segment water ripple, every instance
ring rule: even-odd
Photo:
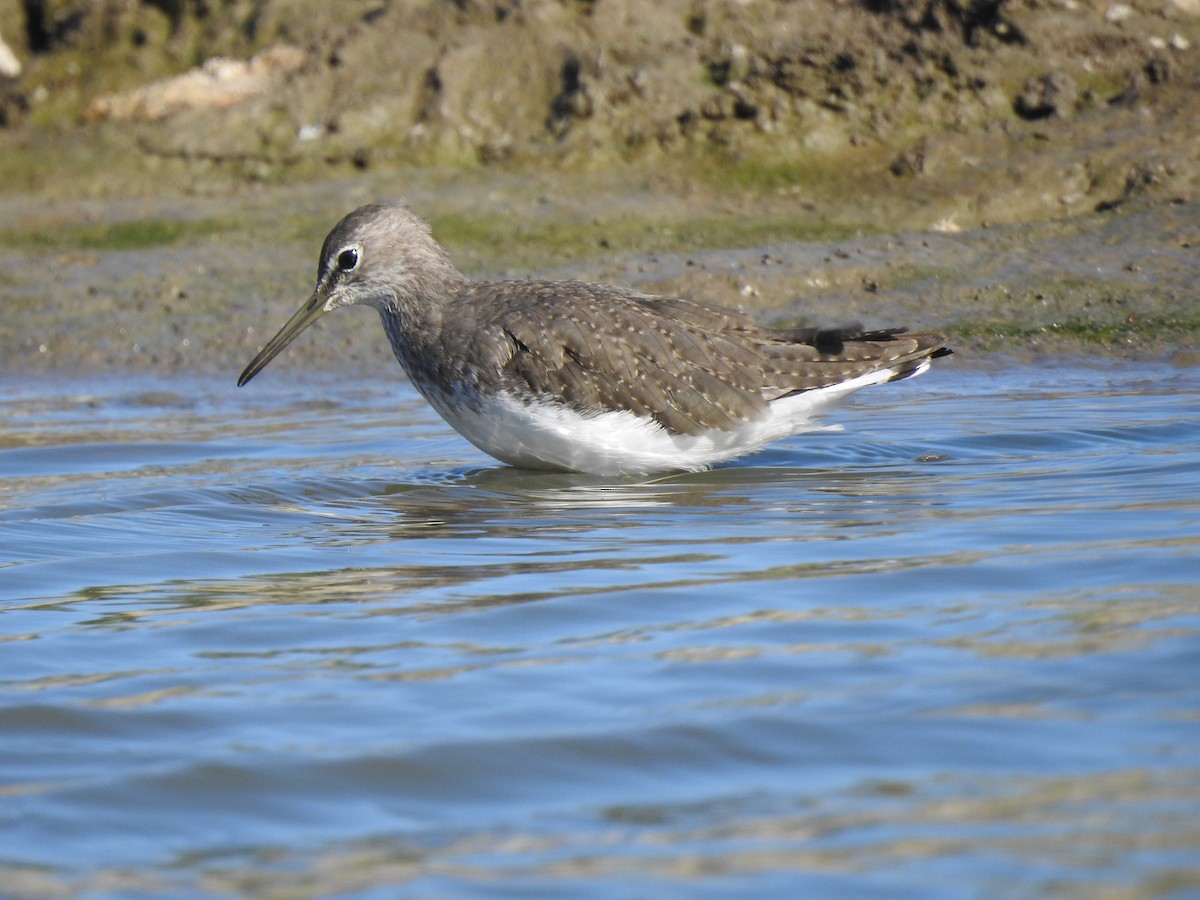
[[[1191,488],[1200,460],[1199,381],[1195,369],[1068,367],[959,372],[875,392],[836,416],[846,430],[805,435],[718,471],[643,479],[526,473],[494,465],[448,431],[406,387],[295,381],[266,398],[149,381],[21,386],[0,402],[0,654],[0,729],[5,745],[0,882],[13,897],[126,895],[369,896],[500,893],[583,896],[931,896],[1089,895],[1126,890],[1132,895],[1193,889],[1200,761],[1194,741],[1199,637],[1200,494]]]

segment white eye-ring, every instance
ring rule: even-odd
[[[359,251],[357,247],[348,247],[340,251],[336,259],[338,269],[343,272],[353,271],[357,266],[359,262]]]

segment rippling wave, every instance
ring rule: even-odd
[[[582,896],[916,896],[1147,895],[1196,890],[1200,786],[1195,720],[1200,703],[1200,567],[1200,377],[1194,369],[1065,366],[987,371],[960,367],[870,394],[830,417],[845,429],[801,436],[718,471],[637,480],[519,472],[492,463],[448,430],[402,382],[350,387],[334,380],[266,381],[258,394],[178,382],[61,382],[14,387],[0,403],[0,724],[5,762],[0,790],[0,882],[11,897],[165,894],[321,897],[502,893]]]

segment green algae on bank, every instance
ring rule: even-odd
[[[427,216],[436,239],[451,250],[460,266],[494,272],[536,271],[574,263],[598,260],[614,255],[700,252],[717,248],[742,248],[793,241],[826,241],[844,239],[873,232],[867,224],[836,224],[805,215],[793,217],[778,216],[750,219],[734,214],[700,216],[686,219],[618,216],[581,219],[548,219],[515,221],[504,213],[480,214],[434,212]]]
[[[864,226],[823,231],[829,223],[785,195],[717,198],[670,181],[484,173],[471,177],[416,171],[334,183],[254,189],[236,197],[178,199],[131,204],[37,203],[36,210],[11,199],[0,202],[9,219],[36,223],[24,243],[0,245],[0,264],[13,274],[5,283],[0,331],[0,367],[8,371],[191,370],[236,373],[311,290],[316,254],[329,227],[354,206],[380,198],[406,197],[415,212],[427,217],[463,272],[479,277],[580,278],[741,307],[765,321],[829,324],[858,320],[870,325],[934,328],[950,333],[963,361],[977,353],[1153,355],[1183,358],[1200,344],[1200,323],[1192,310],[1200,277],[1195,203],[1134,203],[1112,212],[1052,222],[958,231],[879,234]],[[330,317],[274,367],[398,374],[374,318],[364,313]],[[50,222],[82,222],[50,240]]]
[[[961,321],[954,326],[953,332],[984,350],[999,351],[1049,338],[1060,344],[1071,342],[1086,346],[1118,348],[1145,347],[1173,339],[1185,344],[1194,344],[1200,331],[1200,316],[1145,317],[1131,314],[1126,320],[1119,322],[1101,322],[1089,319],[1075,319],[1032,325],[1011,321],[989,320]]]
[[[229,232],[232,222],[218,219],[185,220],[179,219],[139,219],[131,221],[97,222],[79,225],[31,226],[0,229],[0,242],[11,249],[70,251],[113,251],[132,250],[175,245]]]

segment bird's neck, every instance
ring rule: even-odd
[[[426,277],[419,285],[409,285],[407,290],[398,290],[377,306],[382,324],[394,354],[412,381],[419,385],[433,380],[440,381],[453,377],[453,373],[442,371],[438,361],[446,359],[442,347],[445,329],[454,327],[453,299],[469,289],[471,281],[451,268],[448,272]]]
[[[469,286],[471,281],[450,266],[442,270],[425,272],[419,279],[406,280],[372,303],[378,310],[390,338],[394,335],[408,340],[439,332],[446,313],[447,306]]]

